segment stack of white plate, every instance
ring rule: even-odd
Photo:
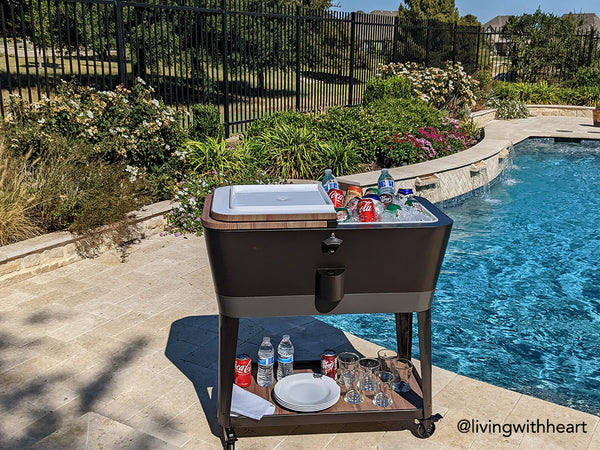
[[[288,376],[277,382],[273,391],[274,399],[282,406],[288,409],[300,412],[314,412],[326,409],[334,405],[340,399],[340,388],[333,378],[325,376],[321,376],[311,373],[300,373]]]

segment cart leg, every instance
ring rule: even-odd
[[[420,359],[422,384],[424,416],[420,424],[424,426],[425,430],[429,430],[433,424],[431,419],[432,415],[432,372],[431,349],[431,309],[417,313],[418,319],[419,346],[420,350]]]
[[[226,428],[224,429],[225,433],[225,443],[224,448],[227,450],[234,450],[235,446],[235,442],[238,440],[235,434],[235,432],[233,428]]]
[[[234,380],[234,368],[237,345],[239,323],[239,319],[221,315],[219,317],[219,354],[218,358],[219,362],[218,375],[218,398],[217,402],[218,406],[217,415],[219,423],[227,429],[230,427],[230,415],[232,388]]]
[[[395,313],[398,354],[400,358],[411,359],[412,335],[412,325],[413,313]]]

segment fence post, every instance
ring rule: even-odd
[[[588,52],[588,66],[591,66],[592,62],[593,48],[595,34],[595,30],[592,26],[590,29],[590,40]]]
[[[353,94],[354,74],[355,40],[356,12],[351,12],[351,23],[350,46],[349,71],[349,80],[348,101],[348,105],[353,105]]]
[[[397,63],[398,61],[398,54],[397,56],[398,50],[398,44],[397,46],[398,36],[399,18],[397,14],[394,18],[393,40],[393,57],[392,62]]]
[[[114,0],[116,24],[116,44],[118,69],[119,79],[121,84],[126,84],[126,74],[125,51],[124,31],[123,12],[122,0]]]
[[[222,18],[222,56],[223,72],[224,118],[225,137],[229,138],[230,134],[229,111],[229,96],[228,73],[228,44],[227,21],[227,15],[226,0],[221,0]]]
[[[430,33],[430,29],[429,27],[430,23],[430,19],[427,19],[426,24],[426,49],[425,62],[425,66],[428,67],[429,65],[429,49]]]
[[[296,25],[296,88],[296,110],[300,111],[301,107],[300,102],[300,86],[301,64],[300,60],[301,56],[301,29],[302,25],[301,18],[301,6],[297,4],[296,9],[297,22]]]
[[[480,70],[479,69],[479,49],[480,45],[481,29],[477,31],[477,38],[476,49],[475,62],[475,66],[474,71]]]
[[[458,23],[454,22],[453,27],[453,45],[452,58],[453,64],[456,64],[456,46],[457,28],[457,24]]]

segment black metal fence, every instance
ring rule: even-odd
[[[478,28],[429,21],[421,23],[400,23],[395,16],[374,16],[369,14],[314,11],[303,8],[266,7],[262,0],[18,0],[5,0],[0,3],[0,89],[2,93],[0,112],[3,116],[8,93],[16,93],[33,102],[43,95],[50,96],[61,79],[74,79],[102,90],[111,90],[118,84],[132,84],[138,76],[155,88],[158,95],[168,104],[185,108],[197,103],[212,103],[220,106],[227,135],[243,131],[248,123],[269,112],[292,109],[307,111],[321,110],[336,105],[360,104],[368,80],[375,74],[378,63],[415,61],[433,66],[443,65],[447,61],[460,61],[469,74],[482,67],[491,67],[495,74],[508,72],[508,61],[499,42],[501,33],[484,33]]]

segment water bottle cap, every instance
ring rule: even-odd
[[[287,335],[283,335],[282,337],[282,340],[290,340],[290,336],[286,334]]]
[[[270,342],[270,337],[263,337],[263,342]]]
[[[332,173],[332,169],[326,169],[325,172],[325,174],[329,174]]]
[[[411,194],[413,193],[412,189],[402,189],[402,188],[398,190],[398,194],[406,195]]]

